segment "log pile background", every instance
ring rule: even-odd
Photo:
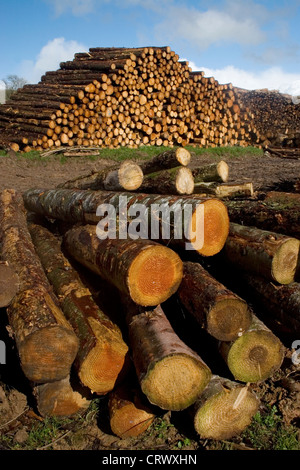
[[[147,47],[145,48],[92,48],[86,53],[76,53],[73,61],[61,62],[59,71],[48,71],[37,85],[26,85],[15,93],[13,97],[7,104],[0,107],[0,124],[2,145],[9,145],[18,150],[43,149],[64,146],[137,147],[141,145],[171,146],[192,144],[204,146],[239,145],[260,145],[260,138],[257,130],[253,113],[248,111],[231,84],[220,84],[212,77],[204,77],[203,72],[192,72],[187,62],[180,61],[178,55],[168,47]]]

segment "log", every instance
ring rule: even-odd
[[[44,226],[29,222],[29,229],[37,253],[55,293],[59,299],[62,311],[72,326],[79,340],[79,350],[74,363],[78,376],[83,386],[87,387],[94,393],[101,395],[105,394],[112,390],[125,372],[127,367],[127,359],[128,348],[122,337],[121,331],[99,307],[94,301],[91,293],[81,281],[79,276],[62,252],[60,241]]]
[[[38,411],[42,417],[68,417],[84,411],[88,408],[91,402],[88,398],[84,397],[81,393],[73,389],[70,383],[70,375],[65,378],[54,382],[37,385],[33,388],[33,392],[36,402]]]
[[[194,193],[214,194],[216,196],[222,198],[238,198],[242,197],[246,198],[254,196],[253,182],[242,183],[220,184],[213,182],[199,182],[194,184]]]
[[[242,433],[251,422],[253,416],[257,413],[260,402],[258,398],[249,388],[226,378],[214,375],[209,383],[190,410],[192,415],[195,429],[202,439],[226,440],[234,437]]]
[[[127,383],[124,382],[114,389],[109,395],[108,407],[109,413],[110,426],[113,433],[120,438],[137,437],[147,430],[153,422],[156,415],[154,411],[149,404],[146,404],[138,388],[133,388]]]
[[[8,320],[15,339],[22,368],[26,377],[33,382],[40,383],[50,382],[62,379],[68,375],[78,350],[78,340],[71,326],[60,309],[58,301],[53,293],[42,266],[36,254],[27,226],[26,214],[23,204],[22,196],[14,190],[6,189],[0,195],[0,218],[1,222],[0,231],[1,256],[3,261],[7,261],[19,278],[19,289],[7,309]]]
[[[175,248],[194,250],[205,256],[212,256],[220,251],[223,247],[229,232],[229,218],[225,204],[218,199],[186,196],[169,196],[126,193],[115,194],[110,192],[99,191],[60,189],[47,190],[34,188],[23,192],[24,205],[28,210],[47,217],[56,219],[71,223],[97,224],[99,227],[99,219],[96,215],[98,206],[106,204],[113,207],[118,217],[122,214],[132,219],[135,207],[140,210],[142,206],[145,213],[141,217],[143,226],[147,225],[149,229],[146,235],[152,238]],[[129,229],[133,225],[129,223]],[[151,222],[151,228],[149,222],[149,217]]]
[[[176,294],[180,302],[184,307],[210,335],[221,341],[232,341],[245,332],[250,326],[252,318],[252,314],[246,302],[233,292],[228,289],[207,272],[199,263],[193,262],[183,262],[183,278]]]
[[[114,285],[122,292],[130,296],[135,303],[144,306],[153,306],[168,299],[177,289],[182,278],[182,262],[179,256],[171,249],[153,241],[142,239],[133,240],[129,238],[124,240],[120,239],[106,239],[100,240],[97,235],[96,226],[86,225],[70,229],[64,236],[64,246],[71,256],[79,262],[106,280],[110,281]]]
[[[159,171],[154,173],[150,173],[144,176],[143,182],[139,188],[138,188],[140,192],[152,194],[185,194],[189,195],[193,193],[194,189],[194,181],[191,170],[186,167],[182,166],[180,167],[176,167],[172,169]]]
[[[104,169],[100,171],[68,181],[59,185],[58,188],[77,189],[86,190],[84,189],[96,190],[101,189],[111,191],[123,191],[124,189],[130,191],[138,189],[141,185],[143,180],[143,173],[140,166],[130,161],[125,161],[120,165],[115,166],[112,168]]]
[[[127,303],[126,310],[130,345],[136,372],[142,391],[152,404],[166,410],[179,411],[191,406],[209,382],[211,375],[210,369],[197,354],[193,351],[177,336],[160,305],[151,310],[141,309]]]
[[[235,380],[238,380],[242,382],[259,383],[269,378],[281,367],[285,353],[285,348],[279,339],[263,322],[254,315],[252,317],[252,323],[248,330],[241,336],[232,342],[220,342],[220,352]]]
[[[259,229],[255,227],[250,227],[241,225],[231,222],[230,227],[229,234],[222,251],[220,254],[225,262],[230,264],[240,270],[249,272],[256,275],[281,284],[288,284],[294,281],[299,253],[300,247],[300,241],[292,237],[274,232]]]
[[[190,162],[191,158],[191,154],[187,149],[179,147],[175,149],[167,150],[163,152],[149,160],[140,164],[142,170],[144,175],[150,174],[159,171],[166,169],[169,169],[180,166],[178,165],[187,166]]]
[[[8,306],[11,302],[13,298],[17,293],[19,288],[19,282],[18,277],[7,261],[0,261],[0,308]]]
[[[204,182],[219,182],[223,183],[228,181],[229,173],[229,169],[228,164],[222,160],[217,163],[214,163],[198,167],[192,169],[192,173],[194,178],[195,183]]]

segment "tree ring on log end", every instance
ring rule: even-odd
[[[288,284],[293,282],[297,266],[300,243],[300,241],[292,238],[285,241],[280,247],[275,254],[273,258],[272,265],[272,276],[278,283],[283,284]]]

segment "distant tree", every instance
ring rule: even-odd
[[[21,88],[26,84],[28,83],[26,79],[23,78],[16,75],[8,75],[7,77],[3,79],[3,80],[6,85],[6,98],[9,99],[17,90]]]

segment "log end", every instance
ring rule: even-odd
[[[229,173],[229,168],[227,163],[223,160],[221,160],[217,165],[217,172],[221,180],[225,183],[228,181]]]
[[[195,413],[194,420],[194,426],[197,433],[204,439],[210,439],[221,440],[230,439],[235,436],[240,434],[251,422],[251,420],[258,410],[259,404],[258,398],[246,387],[236,387],[230,390],[225,388],[219,393],[213,396]]]
[[[157,362],[153,368],[148,372],[141,385],[143,392],[151,403],[165,410],[178,411],[185,409],[192,405],[200,394],[208,384],[211,377],[211,371],[204,363],[186,355],[178,353],[179,354],[170,355]]]
[[[189,168],[183,167],[178,170],[177,174],[176,183],[176,187],[178,194],[185,194],[189,195],[193,193],[194,189],[194,179],[192,173],[192,172]]]
[[[130,191],[138,189],[141,185],[143,181],[143,172],[140,166],[130,161],[124,161],[120,166],[118,172],[119,182],[122,187],[127,190]]]
[[[250,327],[252,319],[252,314],[246,302],[238,298],[235,297],[231,298],[222,299],[216,302],[213,308],[211,308],[207,317],[207,332],[220,341],[232,341],[241,335]]]
[[[154,244],[148,246],[140,252],[131,264],[128,275],[128,284],[130,295],[133,301],[139,305],[144,306],[152,306],[157,305],[167,300],[179,288],[183,273],[183,264],[179,256],[171,249],[158,244]]]
[[[176,157],[178,161],[181,165],[186,166],[190,163],[191,158],[191,154],[190,153],[187,149],[183,148],[180,148],[176,149]]]
[[[300,241],[295,238],[290,238],[285,241],[280,247],[275,254],[272,261],[272,276],[274,280],[281,284],[289,284],[294,281],[298,260],[300,245]]]

